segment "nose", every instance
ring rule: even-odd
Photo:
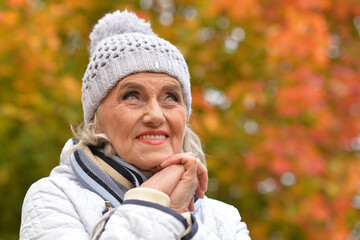
[[[159,104],[156,100],[153,100],[148,103],[145,109],[145,112],[143,118],[143,123],[145,124],[153,127],[157,127],[161,125],[165,120],[164,113],[163,115],[163,110]]]

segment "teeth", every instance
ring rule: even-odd
[[[142,135],[138,137],[140,138],[138,139],[146,139],[144,140],[151,139],[163,139],[167,137],[164,135]]]

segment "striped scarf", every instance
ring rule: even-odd
[[[143,182],[147,180],[147,177],[135,167],[127,163],[118,156],[116,155],[110,157],[106,156],[101,148],[90,146],[84,146],[74,151],[70,156],[70,160],[71,166],[78,180],[83,186],[99,195],[106,201],[110,201],[113,208],[119,206],[123,201],[125,193],[130,189],[135,187],[139,187]]]

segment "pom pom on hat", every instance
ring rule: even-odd
[[[153,32],[150,24],[143,19],[138,18],[136,14],[132,12],[125,11],[121,12],[118,10],[114,12],[106,14],[103,18],[101,18],[98,22],[93,28],[92,32],[91,32],[89,37],[91,42],[90,47],[90,55],[92,55],[95,50],[98,43],[102,40],[106,38],[111,37],[115,35],[126,33],[142,33],[146,35],[150,35],[157,36]]]

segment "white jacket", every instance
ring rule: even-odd
[[[105,207],[105,201],[98,195],[83,187],[77,180],[73,172],[68,159],[64,153],[70,146],[68,141],[63,150],[60,160],[60,165],[54,168],[49,177],[41,179],[32,185],[27,193],[23,204],[20,234],[20,239],[44,239],[48,240],[61,239],[88,239],[92,229],[99,221],[103,215]],[[191,213],[193,221],[191,232],[182,237],[188,225],[184,217],[168,208],[151,202],[136,200],[126,200],[121,206],[116,209],[107,222],[99,239],[220,239],[229,240],[233,239],[250,240],[246,224],[242,221],[236,207],[206,197],[195,202],[195,211]]]

